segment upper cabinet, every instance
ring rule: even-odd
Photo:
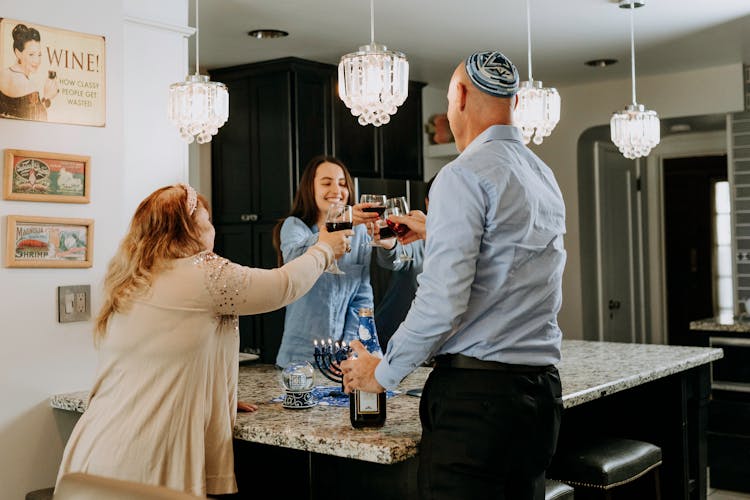
[[[278,151],[277,159],[288,158],[293,175],[292,180],[294,186],[301,170],[309,159],[318,154],[331,154],[342,160],[354,176],[423,180],[422,116],[421,91],[424,83],[410,82],[408,98],[392,117],[390,123],[381,127],[361,126],[338,96],[337,71],[336,66],[293,58],[286,58],[211,71],[211,79],[228,84],[230,92],[230,117],[226,125],[220,129],[219,136],[237,120],[241,123],[246,117],[256,116],[258,131],[250,131],[250,140],[270,139],[273,146],[289,146],[283,151]],[[261,99],[259,94],[248,100],[241,96],[243,101],[236,106],[232,105],[235,98],[230,83],[252,87],[259,81],[281,73],[289,80],[279,87],[275,97],[266,92]],[[280,136],[275,127],[283,120],[289,127]],[[252,106],[252,100],[271,112],[271,116]],[[268,149],[268,143],[258,146]]]
[[[215,247],[219,254],[243,265],[266,268],[276,267],[276,255],[272,242],[275,223],[289,212],[302,170],[310,159],[321,154],[335,155],[342,160],[354,176],[422,180],[421,83],[411,83],[408,99],[388,124],[379,128],[360,125],[337,96],[336,66],[293,58],[275,60],[210,71],[211,80],[226,83],[230,96],[229,119],[211,142],[212,208],[216,234]],[[242,318],[240,326],[241,348],[260,348],[264,362],[274,362],[283,329],[283,311]]]
[[[422,93],[423,83],[411,81],[409,87],[409,94],[405,102],[398,109],[396,114],[392,116],[389,124],[380,127],[381,141],[381,151],[380,160],[384,178],[423,180],[423,157],[422,102]]]
[[[409,87],[409,94],[404,104],[398,107],[396,114],[392,115],[389,123],[380,127],[375,127],[371,125],[361,126],[337,94],[337,85],[334,81],[334,154],[344,162],[350,170],[353,176],[396,179],[423,180],[423,160],[422,101],[421,96],[423,83],[411,81]]]
[[[288,212],[300,172],[306,162],[315,155],[331,153],[332,122],[329,110],[331,106],[330,70],[327,66],[295,60],[279,60],[212,71],[211,79],[228,85],[230,109],[229,120],[219,131],[212,143],[212,200],[215,221],[220,224],[277,220]]]

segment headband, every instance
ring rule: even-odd
[[[187,194],[186,203],[187,209],[190,216],[192,216],[196,209],[197,205],[197,194],[194,188],[188,184],[178,184],[184,188]]]
[[[512,97],[517,93],[519,84],[519,77],[517,69],[510,60],[499,51],[485,51],[474,53],[466,59],[465,64],[466,71],[471,81],[479,90],[496,97]]]

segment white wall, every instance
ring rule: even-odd
[[[539,146],[532,145],[532,149],[553,169],[565,199],[567,214],[567,234],[565,240],[568,256],[563,282],[563,304],[559,319],[565,338],[574,339],[582,338],[581,260],[580,249],[577,145],[580,135],[589,128],[608,124],[612,113],[625,107],[631,100],[630,78],[608,82],[559,88],[562,100],[561,119],[553,133]],[[661,118],[732,112],[743,110],[742,62],[734,64],[693,71],[652,76],[637,79],[638,102],[658,112]]]
[[[631,100],[630,78],[599,83],[557,88],[562,98],[561,119],[553,133],[539,146],[530,143],[531,149],[539,155],[554,171],[565,200],[567,215],[567,234],[565,240],[568,256],[563,282],[563,305],[558,319],[566,339],[582,339],[581,257],[580,252],[578,173],[577,145],[580,135],[589,128],[608,124],[612,113],[625,107]],[[742,62],[735,64],[700,70],[637,78],[638,102],[658,112],[661,118],[732,112],[743,110]],[[447,108],[444,88],[429,85],[423,88],[423,123],[433,114],[445,112]],[[425,180],[438,171],[440,167],[452,159],[451,155],[441,158],[429,158],[425,155]],[[425,135],[425,151],[428,143]]]
[[[424,149],[423,166],[423,180],[428,181],[446,164],[456,157],[458,154],[457,150],[449,145],[440,145],[441,156],[431,156],[431,151],[438,149],[430,146],[428,135],[425,131],[423,138]],[[447,91],[443,88],[435,86],[426,86],[422,88],[422,112],[423,118],[422,123],[427,124],[430,117],[435,114],[447,113]],[[450,74],[446,80],[446,85],[450,76]]]
[[[56,286],[68,284],[92,284],[93,310],[99,307],[102,276],[136,204],[157,186],[187,180],[187,150],[166,118],[167,85],[183,79],[187,73],[187,46],[184,36],[188,13],[187,0],[108,0],[100,3],[87,0],[40,0],[33,2],[2,2],[2,16],[42,25],[101,35],[106,37],[106,127],[90,127],[0,119],[0,149],[13,148],[89,155],[92,159],[92,191],[90,204],[35,203],[0,200],[0,248],[4,259],[7,214],[95,218],[94,265],[91,269],[12,269],[0,267],[0,411],[0,500],[21,500],[28,491],[53,485],[64,445],[75,418],[67,412],[52,411],[47,398],[54,393],[88,389],[94,377],[96,358],[91,339],[91,322],[61,324],[57,322]]]

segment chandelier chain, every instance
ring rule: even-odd
[[[398,106],[403,104],[408,95],[408,62],[404,54],[396,51],[388,50],[386,46],[375,42],[374,31],[374,0],[370,0],[370,44],[359,47],[357,51],[342,56],[338,66],[338,77],[339,97],[363,126],[369,124],[379,126],[389,123],[391,115],[395,114]]]
[[[180,137],[189,144],[195,140],[200,144],[207,143],[227,121],[229,113],[229,100],[228,89],[223,83],[210,81],[209,76],[200,74],[199,57],[199,0],[195,0],[195,53],[196,71],[194,75],[188,75],[185,81],[172,84],[169,88],[168,117],[179,129]]]
[[[195,0],[195,19],[196,23],[195,32],[196,37],[195,38],[195,48],[196,70],[196,75],[200,74],[199,73],[199,5],[198,7],[199,0]]]
[[[531,0],[526,0],[528,74],[528,81],[521,82],[517,95],[517,104],[513,112],[513,122],[521,131],[523,141],[526,145],[533,140],[534,144],[540,145],[545,137],[549,136],[559,121],[561,102],[560,96],[555,88],[542,86],[542,81],[533,81],[531,38]]]
[[[532,72],[532,67],[531,44],[531,34],[530,11],[530,0],[526,0],[527,18],[527,37],[528,59],[528,67],[529,81],[533,83]]]
[[[631,54],[631,75],[632,97],[632,102],[634,106],[637,103],[636,98],[635,69],[635,63],[634,40],[634,4],[633,0],[630,0],[630,38],[631,44],[630,48]]]
[[[614,113],[610,121],[611,137],[612,141],[626,158],[635,159],[647,156],[660,141],[660,122],[656,111],[646,109],[645,106],[637,104],[636,97],[635,64],[634,35],[634,0],[629,0],[631,75],[632,104],[628,105],[624,110]]]

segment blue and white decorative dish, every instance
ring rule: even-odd
[[[312,390],[308,391],[296,392],[286,391],[282,405],[284,408],[293,409],[302,409],[314,407],[316,403]]]

